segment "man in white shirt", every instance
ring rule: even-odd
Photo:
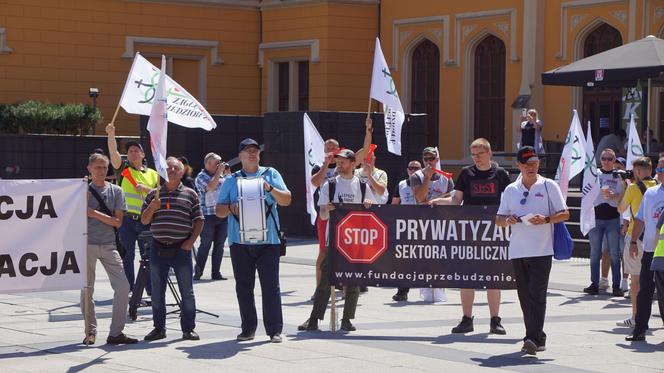
[[[328,222],[330,211],[334,210],[334,203],[364,203],[367,208],[377,200],[371,189],[354,174],[355,164],[355,152],[344,148],[335,155],[336,159],[338,175],[322,185],[318,204],[320,208],[320,218]],[[314,305],[310,317],[302,325],[298,326],[298,330],[318,330],[318,321],[323,319],[327,305],[331,295],[329,280],[329,256],[326,254],[320,267],[321,275],[314,297]],[[356,331],[350,320],[354,319],[359,295],[359,286],[348,286],[346,290],[344,308],[340,329],[346,331]],[[333,187],[334,193],[330,197],[330,191]]]
[[[630,244],[630,254],[633,258],[637,256],[638,250],[635,238],[640,236],[643,231],[643,256],[641,262],[641,270],[639,278],[640,287],[637,299],[635,322],[633,333],[625,338],[628,341],[644,341],[646,332],[649,328],[648,323],[652,310],[652,304],[655,286],[654,281],[654,274],[651,268],[654,251],[658,241],[659,235],[656,225],[664,210],[664,167],[664,156],[657,161],[656,176],[660,184],[647,189],[643,196],[639,209],[635,217]]]
[[[433,147],[425,147],[422,153],[424,168],[414,173],[410,178],[411,186],[415,195],[416,200],[418,204],[426,204],[434,198],[444,197],[451,193],[454,188],[454,183],[451,178],[436,172],[436,167],[439,162],[439,155],[437,149]]]
[[[391,203],[393,205],[415,205],[416,203],[414,194],[410,185],[410,177],[416,172],[422,169],[421,163],[415,159],[409,162],[407,169],[407,173],[408,177],[405,179],[400,181],[395,190]],[[391,298],[395,301],[407,301],[408,299],[409,288],[405,287],[401,288],[398,288],[397,293]]]
[[[526,330],[522,351],[532,356],[545,349],[546,335],[543,330],[546,307],[546,298],[553,253],[553,224],[567,220],[570,215],[564,199],[556,182],[538,175],[539,159],[533,147],[526,146],[519,149],[517,156],[517,166],[521,172],[521,178],[507,186],[502,195],[496,218],[496,226],[512,228],[508,254],[514,268],[518,296],[522,311]]]

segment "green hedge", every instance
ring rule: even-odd
[[[15,104],[0,104],[0,133],[40,133],[73,134],[86,133],[97,123],[101,121],[101,113],[90,105],[78,104],[57,104],[34,101],[27,101]]]

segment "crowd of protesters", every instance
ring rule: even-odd
[[[210,272],[212,280],[226,280],[220,271],[225,245],[228,241],[242,325],[237,341],[254,340],[258,320],[254,297],[255,279],[258,272],[262,294],[264,327],[271,342],[280,343],[283,323],[279,278],[279,260],[282,242],[277,207],[291,204],[292,195],[278,170],[260,165],[261,148],[254,139],[245,139],[238,146],[241,169],[234,173],[218,154],[209,152],[202,161],[203,168],[195,175],[187,157],[168,157],[168,182],[161,183],[156,171],[146,166],[144,149],[139,142],[126,142],[126,157],[121,156],[116,141],[113,123],[105,127],[108,135],[108,157],[98,150],[89,157],[88,170],[91,179],[88,200],[88,278],[86,287],[81,291],[81,306],[85,322],[85,345],[95,344],[97,329],[93,299],[96,261],[100,260],[108,274],[114,293],[112,321],[107,344],[127,344],[139,342],[123,333],[129,297],[135,286],[135,252],[149,252],[150,272],[146,288],[151,300],[154,329],[143,338],[150,341],[166,338],[164,297],[169,273],[174,272],[182,299],[180,323],[183,339],[199,340],[195,328],[196,306],[193,283],[202,279],[211,250],[212,255]],[[513,266],[526,332],[521,350],[532,356],[546,349],[545,317],[547,292],[553,252],[553,224],[569,220],[569,210],[557,183],[539,174],[542,125],[535,110],[529,110],[522,126],[522,143],[516,155],[517,174],[511,175],[493,160],[491,145],[485,138],[475,139],[469,146],[472,163],[462,169],[455,181],[450,173],[440,170],[440,154],[436,147],[423,148],[422,158],[408,162],[406,179],[400,181],[394,191],[391,203],[403,205],[498,205],[496,224],[502,227],[510,226],[509,258]],[[653,179],[651,158],[640,157],[633,161],[633,176],[624,176],[625,159],[617,156],[624,148],[598,148],[600,166],[597,170],[601,191],[594,203],[596,223],[590,233],[590,285],[582,291],[594,297],[611,286],[610,295],[631,298],[632,314],[617,325],[635,328],[626,340],[639,342],[645,339],[655,287],[660,298],[664,293],[664,276],[660,270],[664,265],[664,205],[664,158],[659,158]],[[357,151],[346,149],[335,139],[325,140],[325,162],[313,169],[310,182],[316,189],[318,256],[316,263],[316,283],[310,317],[297,329],[301,331],[318,330],[318,322],[323,319],[330,297],[336,297],[329,283],[330,262],[327,251],[330,213],[337,203],[363,204],[365,208],[388,202],[388,174],[376,166],[376,157],[372,143],[373,122],[367,117],[363,147]],[[261,177],[266,206],[266,234],[262,239],[246,240],[241,232],[242,207],[237,185],[244,179]],[[355,285],[341,288],[345,303],[340,328],[345,331],[356,331],[353,323],[360,294],[366,290]],[[462,318],[452,333],[473,333],[475,289],[460,289]],[[487,294],[490,317],[489,333],[507,334],[499,314],[501,298],[500,289],[488,289]],[[399,288],[392,299],[398,302],[408,301],[409,288]],[[117,186],[105,180],[109,165],[115,170]],[[145,245],[138,235],[151,232],[151,238]],[[200,235],[200,246],[193,248]]]

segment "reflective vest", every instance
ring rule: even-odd
[[[133,214],[140,215],[142,206],[146,195],[139,192],[135,187],[137,184],[141,184],[153,189],[156,188],[159,182],[159,178],[158,174],[155,170],[145,167],[141,170],[137,170],[127,164],[123,164],[122,170],[120,174],[121,178],[120,186],[124,193],[127,206],[127,212]]]
[[[659,238],[653,257],[653,258],[650,270],[654,271],[664,271],[664,224],[659,231]]]

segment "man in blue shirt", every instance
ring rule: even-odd
[[[242,322],[242,331],[237,337],[238,341],[253,340],[257,324],[257,316],[254,297],[255,276],[258,271],[262,291],[263,317],[265,329],[272,343],[282,342],[281,334],[283,326],[279,280],[280,241],[278,232],[279,220],[276,205],[287,206],[291,203],[291,194],[278,171],[273,168],[259,166],[260,158],[260,148],[255,140],[248,138],[239,143],[239,157],[242,164],[242,169],[228,177],[222,185],[215,214],[222,219],[231,215],[228,221],[228,238],[234,275],[236,282],[236,290]],[[265,194],[267,235],[265,241],[249,242],[241,242],[238,217],[239,213],[237,183],[239,177],[258,177],[263,176],[263,189]]]

